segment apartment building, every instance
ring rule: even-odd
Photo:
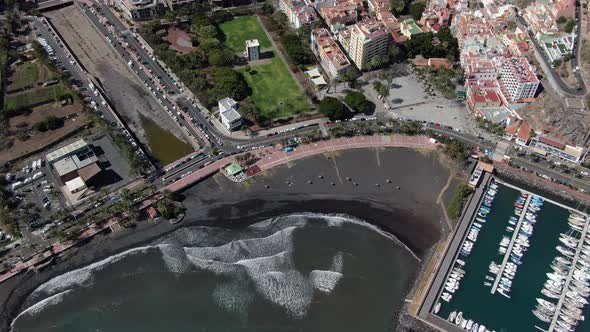
[[[311,32],[311,38],[312,50],[320,59],[320,63],[322,67],[329,75],[333,80],[351,68],[352,64],[346,56],[342,49],[330,34],[328,30],[324,28],[316,29]]]
[[[160,7],[161,6],[158,0],[115,0],[114,4],[122,11],[124,16],[130,20],[134,21],[147,20],[155,16],[159,13]]]
[[[360,22],[354,25],[351,30],[351,34],[349,44],[349,56],[357,67],[362,70],[367,68],[370,61],[376,56],[387,55],[390,41],[390,35],[381,21],[367,20],[366,21]]]
[[[279,9],[284,12],[292,26],[297,29],[304,25],[309,24],[318,19],[317,14],[315,9],[302,0],[279,0]]]
[[[534,98],[540,83],[540,82],[535,73],[535,68],[530,64],[526,58],[522,57],[514,57],[512,58],[504,59],[501,67],[500,80],[504,94],[510,101],[515,102],[520,100]]]

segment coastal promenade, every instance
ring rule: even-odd
[[[526,214],[527,209],[533,196],[532,194],[529,194],[526,200],[519,219],[517,224],[515,227],[511,240],[504,256],[504,258],[496,276],[494,283],[491,289],[491,294],[495,293],[502,277],[505,268],[508,262],[510,256],[512,252],[512,249],[517,238],[519,234],[519,231],[521,227]]]
[[[491,174],[485,173],[483,181],[473,194],[455,230],[455,232],[449,235],[451,239],[433,281],[430,285],[428,292],[418,312],[418,317],[422,318],[436,326],[444,328],[445,331],[463,331],[458,327],[435,315],[431,314],[431,311],[438,299],[444,284],[453,267],[460,250],[459,250],[470,228],[487,186],[491,179]]]
[[[295,160],[319,154],[350,149],[363,148],[378,148],[393,147],[416,148],[434,150],[439,146],[429,138],[425,136],[383,135],[375,135],[373,136],[364,136],[341,138],[300,145],[290,152],[283,151],[282,145],[279,145],[242,153],[253,153],[258,160],[252,167],[257,168],[262,171],[291,162]],[[164,189],[175,192],[186,188],[217,172],[223,167],[236,161],[236,154],[219,160],[165,187]]]

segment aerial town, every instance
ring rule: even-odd
[[[60,274],[143,244],[179,229],[212,224],[204,221],[220,200],[235,205],[228,214],[253,212],[239,209],[240,200],[288,196],[297,189],[309,200],[329,197],[332,190],[362,197],[393,197],[407,189],[396,179],[418,177],[424,164],[403,173],[380,165],[388,159],[379,154],[407,151],[428,155],[448,173],[432,176],[438,186],[431,205],[436,208],[436,234],[419,256],[416,276],[396,301],[403,313],[387,331],[588,331],[590,293],[590,156],[590,26],[587,0],[265,0],[7,0],[0,4],[0,258],[1,330],[27,331],[36,329],[19,319],[36,288]],[[345,160],[361,149],[377,155],[376,164],[369,160],[346,175]],[[127,245],[95,256],[81,254],[106,239],[114,243],[125,237]],[[399,236],[398,229],[375,222],[413,250],[411,237]],[[315,157],[330,160],[328,166],[306,173]],[[251,208],[267,218],[274,215],[263,207]],[[352,214],[337,207],[321,213]],[[319,212],[299,206],[289,212]],[[98,327],[80,324],[79,331]]]

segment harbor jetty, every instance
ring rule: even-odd
[[[504,270],[509,260],[512,250],[517,238],[524,219],[525,217],[525,213],[521,213],[517,224],[513,233],[512,237],[505,254],[501,265],[491,289],[491,293],[494,294],[496,291],[503,275]],[[527,210],[533,196],[534,195],[529,195],[526,200],[524,205],[523,212]]]
[[[583,229],[581,233],[581,237],[579,241],[573,258],[572,259],[572,264],[564,284],[563,291],[560,296],[559,300],[555,307],[555,314],[552,319],[549,327],[548,332],[552,332],[558,330],[564,330],[563,324],[558,325],[558,319],[563,316],[560,313],[568,294],[567,290],[570,289],[571,284],[574,279],[574,272],[579,270],[575,268],[579,263],[586,236],[588,233],[589,226],[588,217],[584,217],[585,220]]]

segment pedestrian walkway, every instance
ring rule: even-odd
[[[410,136],[396,135],[386,136],[376,135],[374,136],[363,136],[347,138],[341,138],[298,146],[291,152],[284,152],[281,145],[278,145],[243,153],[253,153],[258,159],[257,163],[252,167],[263,171],[299,159],[323,153],[358,148],[401,147],[434,150],[439,146],[426,136]],[[187,176],[165,187],[165,190],[173,191],[178,191],[186,188],[217,172],[221,168],[230,163],[235,162],[237,156],[229,156],[202,168]]]

